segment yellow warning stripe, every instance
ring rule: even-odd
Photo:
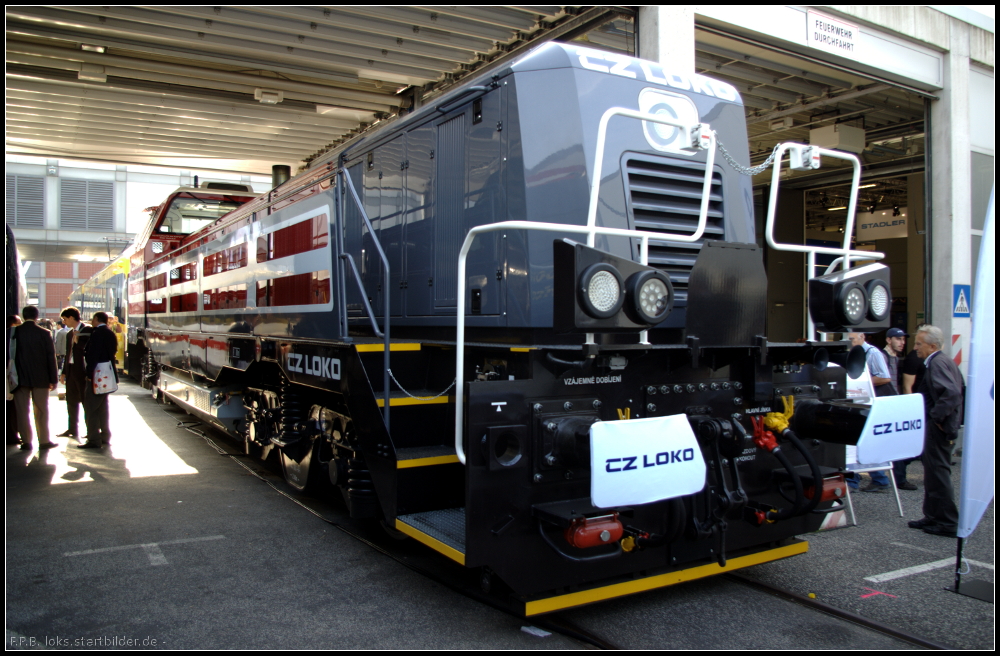
[[[420,405],[445,404],[454,402],[454,396],[442,396],[431,399],[422,399],[409,397],[389,398],[390,407]],[[379,395],[376,400],[379,407],[384,407],[384,398]]]
[[[606,586],[589,590],[566,594],[525,603],[525,615],[528,616],[551,612],[672,585],[779,559],[807,552],[809,543],[802,541],[793,544],[728,560],[726,566],[720,567],[716,562],[684,570]]]
[[[512,347],[511,346],[510,351],[515,352],[529,352],[536,349],[528,347],[527,348],[523,347]]]
[[[397,518],[395,521],[395,528],[401,532],[411,537],[460,564],[465,566],[465,554],[419,530],[403,522]]]
[[[397,351],[417,351],[421,350],[421,343],[390,343],[390,352]],[[357,344],[356,347],[357,352],[384,352],[384,344]]]
[[[397,469],[420,467],[437,465],[441,464],[458,463],[459,461],[457,454],[436,456],[397,461]]]

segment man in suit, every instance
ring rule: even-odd
[[[98,312],[93,315],[93,328],[84,350],[86,370],[85,415],[87,426],[87,441],[77,448],[100,448],[106,444],[110,444],[111,436],[109,423],[108,394],[94,394],[92,383],[95,369],[98,363],[107,362],[114,362],[117,349],[117,340],[115,335],[107,325],[108,315],[103,312]]]
[[[54,346],[51,333],[36,324],[39,314],[36,306],[26,306],[22,311],[24,323],[16,328],[14,337],[15,363],[18,379],[18,388],[13,392],[18,430],[21,440],[20,450],[32,450],[33,437],[28,415],[29,403],[33,409],[35,428],[38,434],[40,450],[59,446],[51,441],[48,423],[48,393],[56,388],[57,375]]]
[[[925,472],[925,494],[922,519],[910,521],[907,525],[934,535],[955,537],[959,517],[955,502],[951,477],[951,454],[963,414],[963,378],[956,364],[941,351],[944,340],[942,331],[934,326],[927,325],[920,328],[916,335],[915,348],[924,361],[926,370],[917,391],[924,396],[925,410],[925,440],[922,458]]]
[[[58,437],[79,437],[79,412],[81,404],[85,402],[86,378],[84,350],[92,328],[81,321],[79,310],[75,307],[66,307],[60,315],[69,329],[64,338],[64,347],[66,355],[63,365],[60,380],[66,387],[66,397],[68,417],[68,429]]]

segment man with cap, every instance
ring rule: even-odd
[[[898,328],[890,328],[886,334],[886,345],[884,352],[890,374],[890,383],[897,393],[902,393],[899,372],[900,364],[905,353],[905,346],[908,335],[902,330]],[[893,472],[897,488],[903,490],[918,490],[917,486],[906,479],[906,466],[916,458],[893,461]]]
[[[899,366],[900,360],[904,355],[905,345],[907,334],[899,328],[890,328],[886,334],[886,345],[884,350],[890,375],[890,383],[897,394],[901,393],[899,382]]]

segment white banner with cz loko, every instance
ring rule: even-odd
[[[596,508],[607,508],[645,504],[695,493],[703,489],[706,482],[706,465],[699,445],[685,414],[663,417],[593,423],[590,431],[591,457],[591,501]]]

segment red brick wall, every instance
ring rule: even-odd
[[[106,265],[105,263],[94,262],[90,263],[81,263],[78,265],[79,277],[84,279],[88,279],[95,274],[103,269]]]
[[[76,287],[70,283],[53,283],[43,283],[45,286],[45,291],[46,307],[51,308],[59,306],[60,308],[69,305],[68,297]]]
[[[49,279],[72,279],[76,276],[73,275],[73,263],[63,262],[49,262],[45,264],[45,277]],[[88,274],[88,277],[93,274]]]

